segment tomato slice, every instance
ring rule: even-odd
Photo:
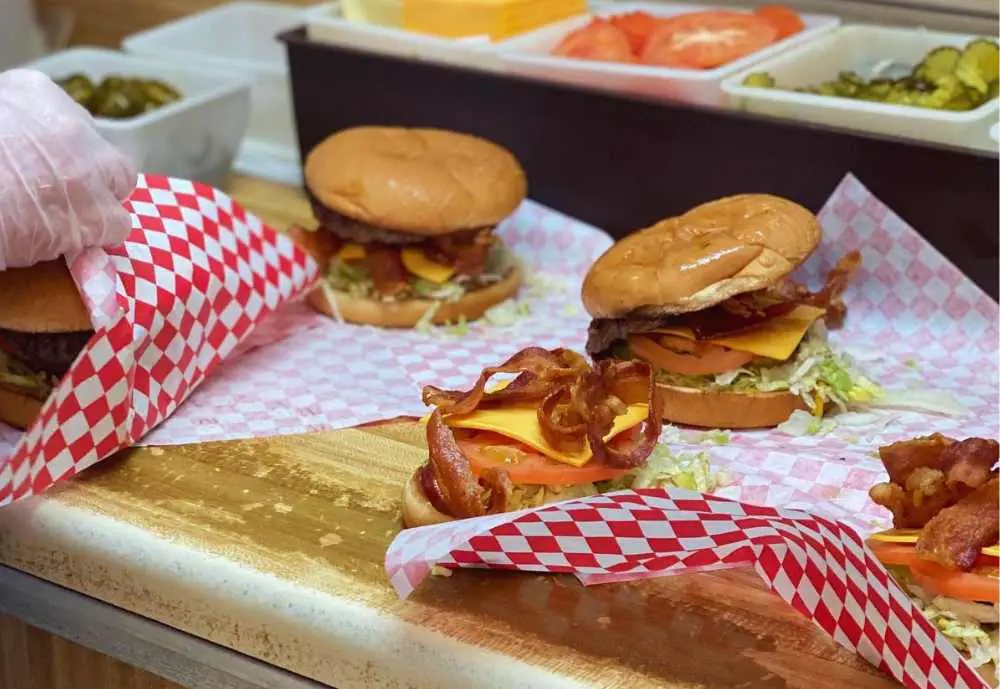
[[[631,49],[627,35],[620,29],[604,19],[595,18],[591,23],[570,33],[553,49],[552,54],[557,56],[588,60],[633,63],[637,60]]]
[[[684,375],[707,375],[727,372],[741,367],[753,359],[753,355],[709,343],[692,341],[680,336],[662,335],[632,335],[628,337],[628,343],[632,352],[640,358],[663,370]]]
[[[914,544],[896,543],[870,540],[866,543],[877,559],[882,563],[888,565],[896,565],[909,566],[913,564],[918,558]]]
[[[777,32],[776,40],[781,40],[804,30],[805,24],[800,15],[792,9],[782,5],[768,4],[760,6],[753,11],[755,15],[764,19],[773,25]]]
[[[609,20],[611,24],[623,32],[628,40],[631,49],[636,55],[641,54],[649,38],[658,27],[662,20],[646,12],[640,11],[635,11],[624,14],[612,16]]]
[[[769,21],[757,16],[731,11],[705,11],[680,15],[664,20],[650,37],[641,55],[641,62],[651,65],[703,69],[709,69],[723,65],[757,51],[773,42],[779,33]]]
[[[923,588],[939,595],[969,601],[996,603],[1000,602],[1000,580],[995,576],[949,569],[932,561],[924,560],[916,560],[909,566],[915,582]]]
[[[576,467],[553,460],[529,447],[499,434],[485,431],[468,431],[458,430],[455,435],[460,448],[469,460],[474,474],[479,475],[488,468],[501,468],[505,470],[514,484],[575,485],[612,479],[625,474],[629,471],[605,466],[592,460],[582,467]]]

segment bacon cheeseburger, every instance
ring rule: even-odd
[[[813,214],[791,201],[768,195],[740,195],[704,204],[680,216],[664,220],[616,243],[594,263],[582,287],[582,300],[592,318],[586,350],[596,358],[640,359],[653,365],[667,421],[711,428],[747,428],[776,426],[800,408],[820,416],[829,404],[843,407],[852,401],[867,401],[878,389],[853,371],[848,361],[829,349],[824,322],[838,327],[846,312],[841,296],[861,260],[857,251],[842,257],[819,292],[813,292],[787,278],[818,246],[822,230]]]
[[[412,527],[515,510],[629,486],[640,487],[656,485],[647,461],[656,446],[662,426],[662,413],[649,366],[642,362],[602,361],[592,367],[583,356],[567,349],[527,348],[499,366],[485,369],[470,391],[447,391],[427,385],[423,391],[424,403],[436,407],[427,420],[428,463],[416,471],[404,488],[402,512],[405,527]],[[489,380],[496,374],[515,374],[514,378],[487,391]]]
[[[64,259],[58,259],[23,268],[12,268],[0,272],[0,421],[22,429],[30,425],[38,415],[44,402],[93,334],[92,323]]]
[[[325,266],[325,279],[309,299],[318,310],[345,321],[389,327],[409,327],[477,319],[488,309],[516,294],[523,276],[511,253],[494,234],[495,226],[514,212],[526,196],[526,179],[521,167],[510,151],[480,138],[442,130],[381,127],[360,127],[335,133],[313,149],[305,161],[305,180],[319,226],[315,233],[299,231],[294,235]]]
[[[941,633],[961,652],[993,688],[999,685],[996,673],[1000,643],[998,636],[1000,581],[997,570],[1000,565],[1000,484],[996,467],[1000,451],[997,441],[974,438],[958,441],[936,434],[927,437],[894,443],[878,450],[890,480],[873,487],[870,492],[873,501],[892,510],[894,529],[873,535],[867,545]]]

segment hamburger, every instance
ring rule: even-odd
[[[60,259],[22,268],[11,268],[0,272],[0,421],[24,430],[37,418],[43,404],[93,334],[92,323],[65,261]]]
[[[522,282],[522,272],[508,248],[495,233],[496,226],[516,210],[526,195],[526,177],[516,158],[502,147],[474,136],[441,130],[388,127],[359,127],[338,132],[314,147],[305,160],[305,181],[318,226],[313,233],[297,232],[297,237],[320,262],[325,278],[310,296],[310,303],[323,313],[345,321],[387,327],[410,327],[478,319],[491,307],[515,295]]]
[[[899,442],[880,448],[879,454],[888,474],[888,481],[875,485],[869,493],[874,502],[892,511],[894,528],[874,534],[868,541],[869,550],[882,562],[914,603],[992,687],[998,687],[997,665],[1000,654],[1000,637],[998,633],[1000,590],[1000,485],[996,466],[1000,453],[1000,445],[996,440],[979,438],[957,440],[938,434]]]
[[[707,428],[770,428],[788,419],[798,409],[820,416],[830,408],[871,400],[879,389],[855,371],[848,359],[836,353],[826,341],[826,327],[839,327],[847,311],[841,297],[861,259],[856,251],[843,257],[816,293],[788,278],[817,248],[823,233],[815,215],[791,201],[770,195],[748,194],[713,201],[630,235],[609,248],[593,265],[582,286],[582,302],[592,318],[586,350],[594,357],[645,361],[654,368],[666,421]]]
[[[429,385],[423,389],[423,401],[435,409],[425,420],[429,459],[405,483],[402,499],[402,519],[406,528],[533,507],[625,488],[651,488],[670,484],[710,493],[717,483],[705,455],[676,456],[657,444],[663,423],[650,368],[642,362],[603,361],[591,366],[582,355],[565,349],[546,350],[534,347],[521,351],[499,366],[485,369],[474,387],[465,391],[444,391]],[[516,377],[489,387],[493,376],[504,373]]]

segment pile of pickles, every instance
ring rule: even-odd
[[[970,111],[997,97],[998,91],[998,57],[1000,53],[997,42],[985,39],[975,39],[962,49],[951,46],[939,47],[929,52],[924,58],[907,76],[895,79],[881,78],[865,79],[852,71],[841,72],[836,80],[809,87],[792,89],[797,92],[951,111]],[[769,73],[754,73],[745,78],[742,85],[763,88],[779,88]]]
[[[114,75],[108,76],[97,83],[84,74],[75,74],[56,81],[76,102],[85,108],[95,117],[115,119],[125,119],[135,117],[167,105],[180,99],[182,95],[178,90],[162,81],[118,76]]]

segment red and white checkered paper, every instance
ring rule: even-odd
[[[912,689],[980,688],[987,685],[922,614],[867,549],[856,532],[838,522],[797,510],[762,507],[675,488],[661,490],[623,491],[523,511],[402,531],[388,548],[385,565],[390,581],[402,598],[410,594],[436,565],[448,568],[483,568],[573,574],[585,585],[739,566],[752,566],[773,591],[837,641]]]
[[[886,513],[868,500],[868,489],[886,476],[881,463],[871,452],[882,444],[939,431],[955,437],[1000,437],[998,353],[998,305],[939,252],[869,192],[859,181],[849,174],[837,188],[819,214],[824,230],[823,244],[794,278],[816,287],[841,255],[855,249],[862,251],[864,262],[845,297],[849,308],[845,328],[830,335],[835,348],[851,355],[870,378],[889,389],[923,388],[951,394],[968,408],[968,414],[951,416],[906,411],[878,412],[878,423],[859,427],[839,426],[827,435],[794,437],[775,430],[733,432],[728,446],[718,447],[697,444],[700,433],[667,429],[662,439],[676,451],[711,450],[713,467],[725,471],[732,479],[722,494],[744,502],[777,506],[796,504],[812,510],[822,505],[829,515],[844,519],[864,533],[886,525]],[[404,367],[416,387],[429,384],[458,389],[469,387],[484,367],[498,363],[528,344],[583,349],[588,318],[584,316],[552,333],[543,320],[525,325],[515,337],[449,339],[397,342],[395,359]],[[561,297],[578,304],[578,292]]]
[[[495,327],[483,322],[470,323],[466,336],[449,335],[444,328],[429,334],[410,330],[390,330],[340,323],[311,311],[306,304],[291,304],[267,320],[227,362],[173,415],[142,440],[142,444],[172,444],[297,433],[347,427],[376,420],[424,413],[416,383],[407,372],[408,363],[426,349],[450,351],[459,377],[474,378],[482,367],[478,360],[498,361],[503,352],[533,344],[580,347],[589,320],[578,300],[581,283],[591,263],[612,243],[609,237],[601,231],[527,200],[497,232],[525,265],[528,281],[518,298],[530,312],[513,326]]]
[[[95,334],[50,397],[34,425],[23,434],[5,431],[4,439],[17,443],[0,465],[0,505],[41,492],[59,479],[70,476],[134,443],[170,415],[223,359],[271,312],[300,293],[316,279],[317,266],[299,247],[263,224],[222,193],[206,185],[158,176],[141,176],[126,206],[132,215],[133,230],[123,245],[112,249],[90,249],[70,260],[70,267],[95,326]]]

